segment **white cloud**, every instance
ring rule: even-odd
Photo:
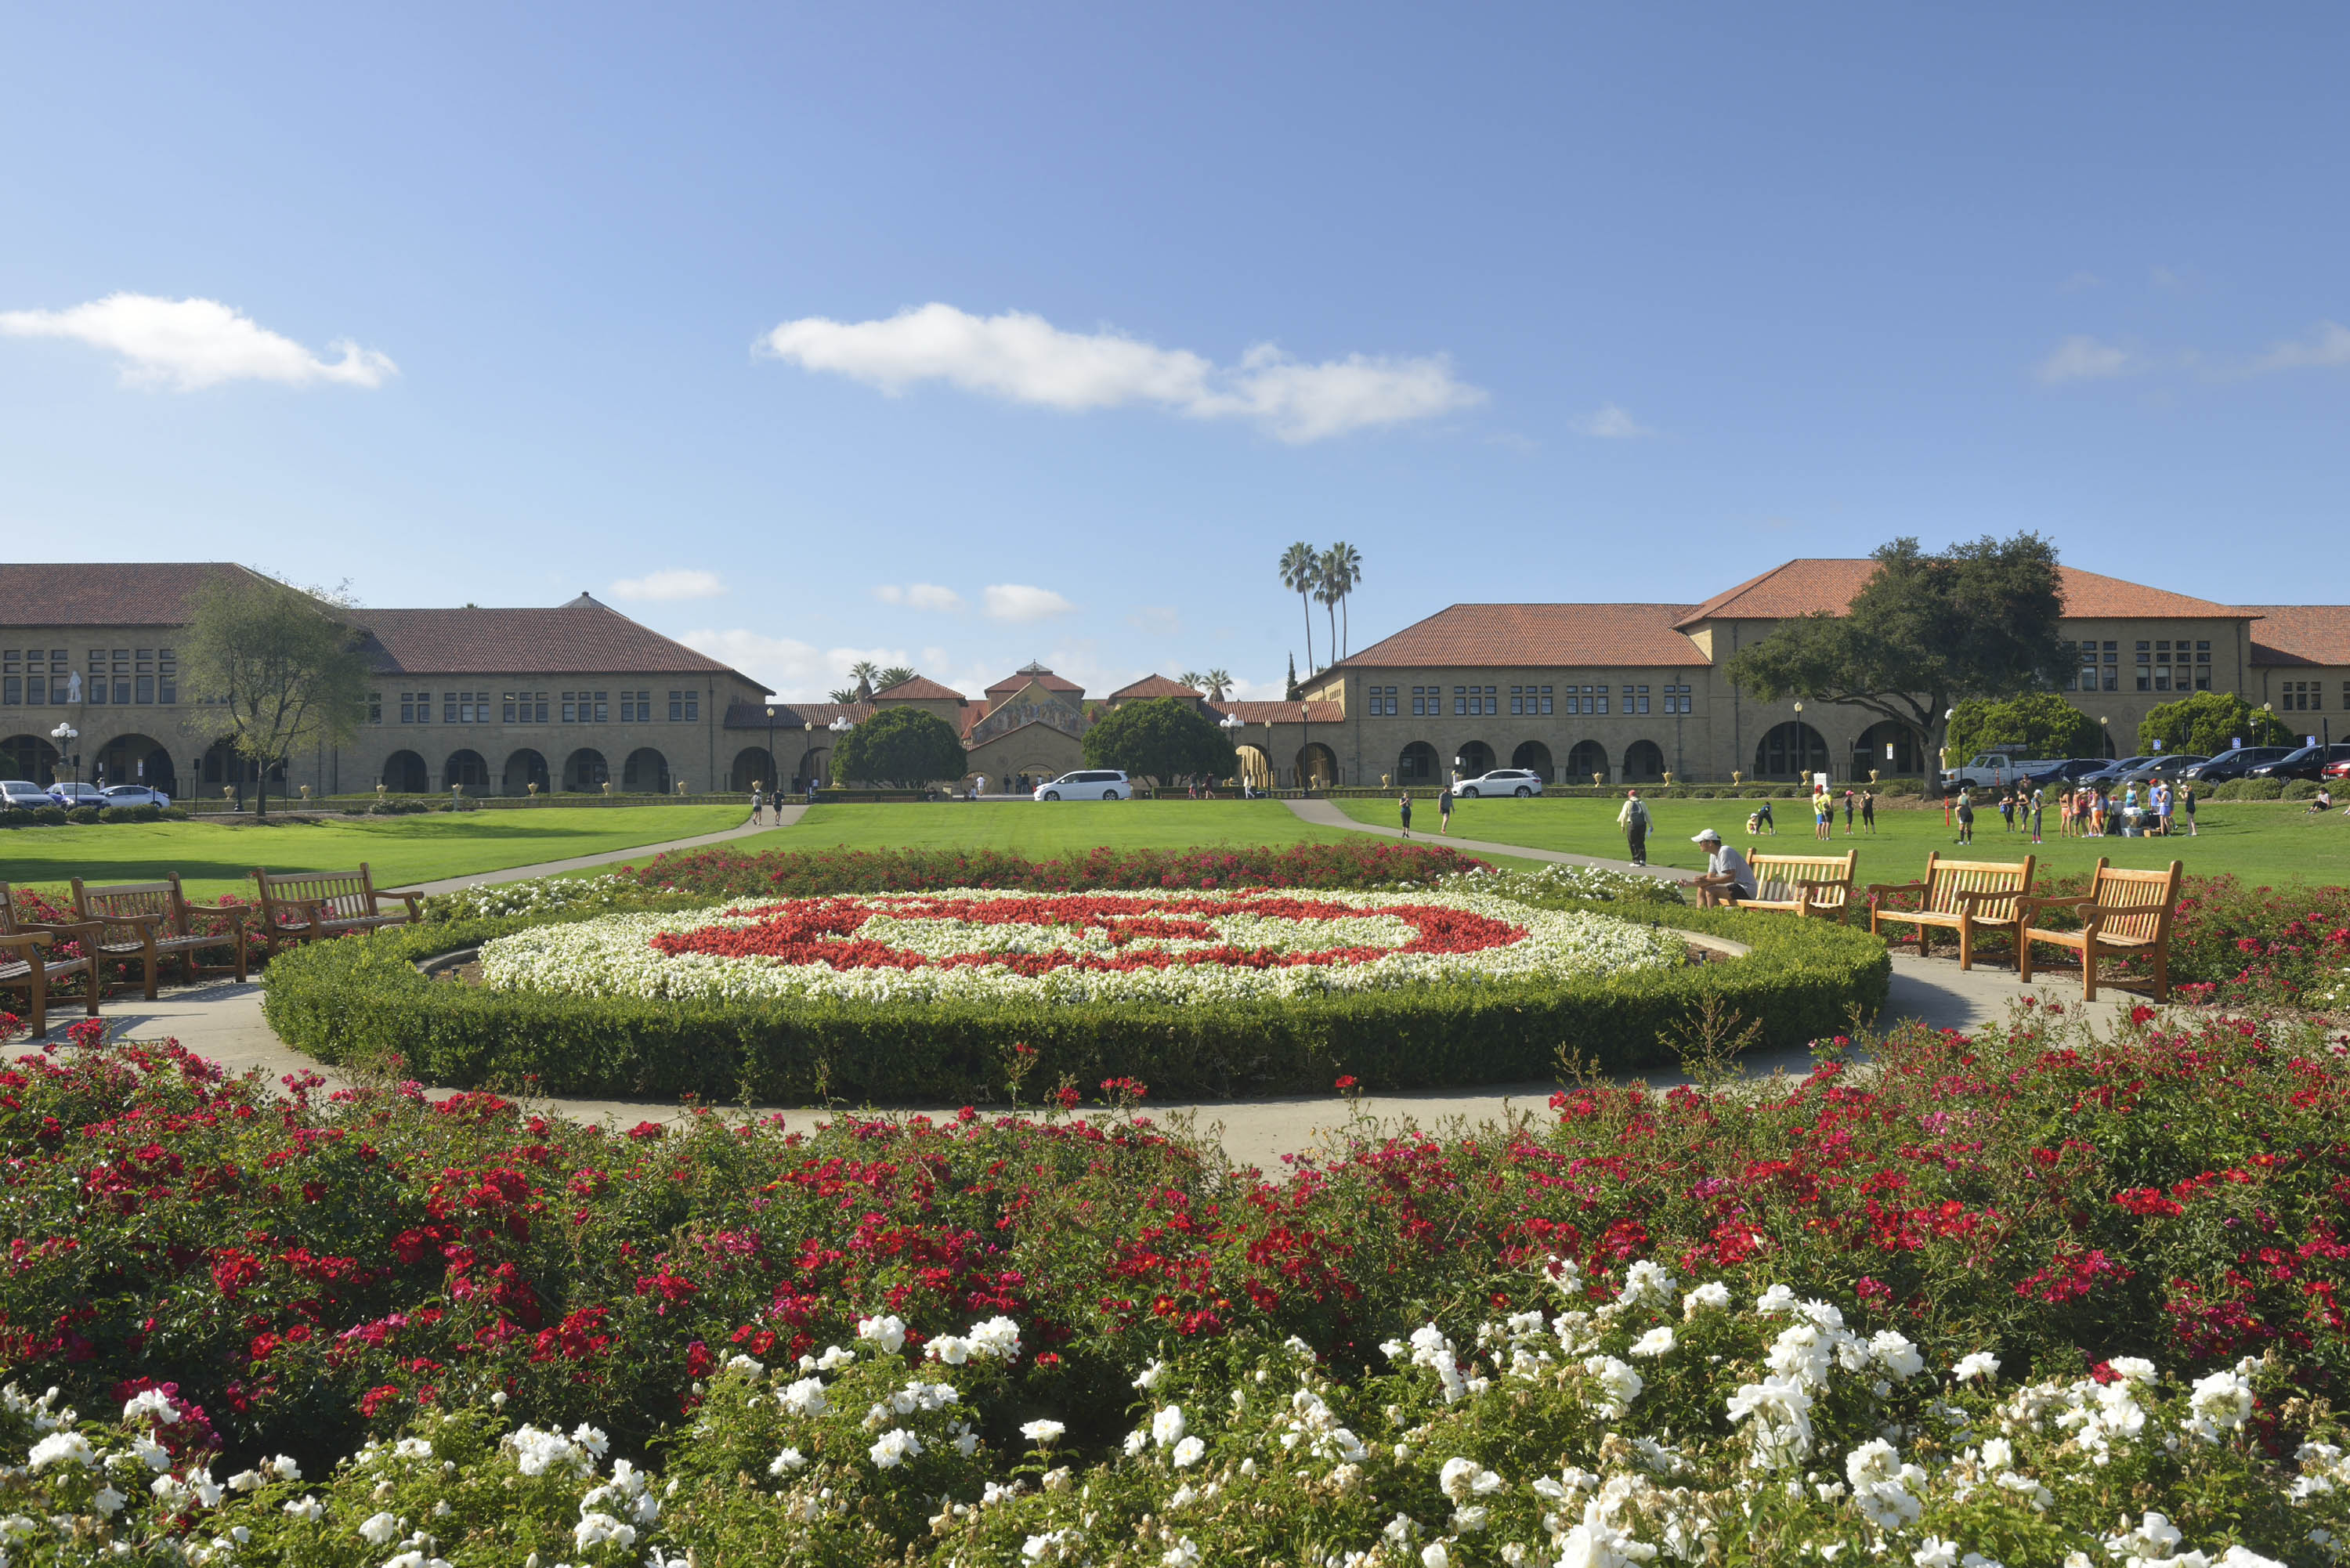
[[[2278,343],[2254,361],[2250,369],[2255,372],[2313,368],[2339,368],[2350,366],[2350,328],[2327,319],[2319,323],[2308,340]]]
[[[882,603],[924,610],[950,611],[962,609],[964,601],[954,590],[938,585],[915,583],[902,586],[892,584],[877,585],[873,590],[874,597]]]
[[[2143,368],[2132,352],[2083,334],[2066,337],[2034,369],[2040,381],[2053,385],[2079,380],[2103,379],[2131,373]]]
[[[1642,425],[1619,405],[1609,400],[1590,415],[1575,421],[1575,427],[1580,434],[1598,439],[1625,440],[1649,437],[1657,433],[1652,428]]]
[[[342,339],[329,346],[342,357],[330,363],[298,343],[268,330],[229,306],[202,298],[171,300],[151,296],[119,293],[61,311],[32,310],[0,312],[0,335],[71,338],[122,356],[124,384],[195,390],[234,379],[261,379],[296,386],[328,383],[374,389],[398,371],[389,357]]]
[[[743,628],[703,628],[681,633],[677,640],[729,665],[775,689],[783,701],[823,701],[831,688],[849,684],[848,670],[853,664],[867,659],[883,667],[913,663],[905,649],[837,647],[822,649],[798,639],[775,637]]]
[[[617,597],[635,600],[671,601],[721,597],[727,591],[718,575],[707,570],[677,568],[656,571],[643,577],[615,580],[609,590]]]
[[[994,620],[1024,623],[1037,621],[1073,612],[1076,607],[1060,594],[1043,587],[1013,584],[988,585],[983,591],[985,614]]]
[[[983,317],[935,301],[887,318],[848,323],[815,316],[784,322],[762,339],[762,348],[805,369],[840,374],[894,394],[934,379],[968,390],[1073,411],[1139,403],[1157,405],[1191,418],[1245,418],[1295,443],[1454,411],[1482,402],[1486,393],[1456,379],[1445,357],[1394,358],[1357,355],[1317,363],[1299,363],[1267,343],[1250,348],[1235,367],[1222,368],[1190,350],[1167,348],[1114,332],[1073,333],[1024,311]]]

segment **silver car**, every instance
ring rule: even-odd
[[[1461,781],[1453,786],[1455,794],[1461,797],[1503,796],[1524,797],[1541,794],[1544,781],[1538,773],[1523,769],[1499,769],[1476,777]]]
[[[1126,773],[1110,770],[1083,770],[1068,774],[1036,787],[1031,797],[1037,802],[1069,800],[1109,800],[1130,799],[1134,791]]]
[[[79,782],[70,783],[59,782],[52,784],[47,792],[53,804],[70,808],[86,806],[95,808],[109,804],[104,793],[95,784]]]
[[[20,780],[0,781],[0,808],[36,809],[58,805],[46,788],[29,781]]]
[[[170,797],[163,792],[141,785],[126,784],[107,787],[104,791],[104,804],[112,807],[151,805],[161,808],[171,805]]]

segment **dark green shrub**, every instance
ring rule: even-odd
[[[2232,780],[2216,785],[2202,793],[2202,799],[2214,801],[2239,799],[2241,794],[2241,782]]]
[[[2282,797],[2283,791],[2283,782],[2274,778],[2251,778],[2241,782],[2240,797],[2248,800],[2276,800]]]
[[[36,821],[43,825],[55,826],[64,826],[70,820],[66,808],[54,805],[32,808],[31,815]]]
[[[150,804],[126,806],[109,806],[98,808],[97,820],[102,823],[136,823],[153,822],[162,818],[162,810]]]
[[[175,805],[161,808],[159,815],[162,820],[185,821],[191,819],[191,814],[187,807]]]
[[[2303,801],[2314,798],[2319,791],[2320,786],[2317,781],[2295,779],[2285,783],[2281,791],[2281,798],[2287,800]]]

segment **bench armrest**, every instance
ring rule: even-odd
[[[406,903],[411,919],[419,918],[419,902],[425,895],[419,889],[402,889],[399,890],[378,890],[373,894],[379,903],[388,899],[402,900]]]
[[[2036,916],[2045,909],[2087,906],[2094,903],[2095,895],[2090,894],[2064,896],[2029,896],[2019,899],[2019,910],[2029,919]]]
[[[55,940],[56,932],[48,929],[27,929],[16,933],[0,935],[0,949],[16,948],[25,950],[28,957],[36,948],[50,945]]]
[[[102,940],[105,927],[114,922],[92,919],[52,922],[22,922],[26,929],[47,933],[53,936],[85,940],[94,944]]]
[[[1907,893],[1924,893],[1929,890],[1929,884],[1920,881],[1904,884],[1871,884],[1864,890],[1865,896],[1872,900],[1882,895]]]

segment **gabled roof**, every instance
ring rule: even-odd
[[[1084,687],[1057,675],[1039,663],[1033,661],[1010,676],[989,686],[985,694],[992,699],[1000,699],[1000,694],[1016,691],[1033,681],[1052,691],[1081,694]]]
[[[805,702],[775,701],[771,703],[731,702],[723,720],[723,729],[762,731],[768,729],[767,708],[775,708],[775,727],[778,732],[795,731],[804,725],[821,732],[836,719],[845,716],[854,724],[871,717],[876,710],[868,703]]]
[[[1204,697],[1204,692],[1155,673],[1110,693],[1109,701],[1139,700],[1164,697],[1179,697],[1197,700]]]
[[[931,680],[917,675],[875,694],[875,701],[951,701],[959,702],[965,701],[962,694]]]
[[[1843,613],[1875,574],[1877,564],[1868,558],[1798,558],[1778,566],[1708,600],[1676,623],[1684,630],[1708,619],[1778,619],[1821,612]],[[2065,616],[2077,618],[2241,618],[2241,609],[2060,565]]]
[[[652,674],[730,674],[766,691],[723,663],[661,635],[600,603],[575,601],[555,608],[356,609],[348,618],[369,634],[368,652],[382,673],[560,675]]]
[[[1691,607],[1668,604],[1455,604],[1338,662],[1340,668],[1459,667],[1679,666],[1705,664],[1703,653],[1673,626]]]
[[[1211,710],[1220,714],[1232,713],[1249,724],[1280,723],[1290,724],[1309,721],[1315,723],[1336,723],[1344,719],[1344,705],[1337,701],[1316,701],[1309,704],[1302,701],[1230,701],[1210,704]]]
[[[2350,666],[2350,605],[2277,606],[2238,606],[2240,613],[2261,618],[2252,628],[2251,663],[2256,666]]]
[[[224,576],[255,577],[259,576],[236,563],[45,563],[0,565],[0,627],[180,627],[188,623],[195,591],[209,579]]]

